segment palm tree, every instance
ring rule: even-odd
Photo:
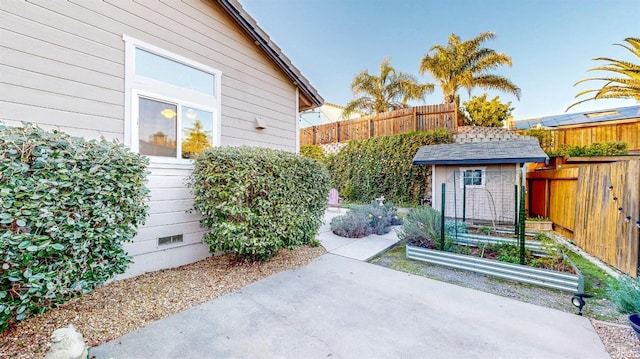
[[[391,59],[387,58],[380,63],[380,72],[379,76],[369,74],[367,70],[363,70],[355,76],[351,86],[355,99],[348,103],[342,114],[342,118],[348,118],[354,111],[360,111],[368,114],[379,113],[406,107],[409,100],[424,100],[425,95],[432,92],[434,88],[434,84],[419,84],[417,79],[413,75],[402,72],[397,72],[390,64]]]
[[[579,97],[586,94],[595,93],[593,97],[582,100],[575,103],[568,107],[566,111],[575,106],[584,102],[594,100],[612,98],[624,99],[628,98],[633,99],[640,103],[640,63],[635,63],[613,59],[605,57],[598,57],[593,60],[600,61],[605,61],[610,62],[603,66],[598,66],[590,69],[587,71],[608,71],[617,74],[622,75],[622,77],[608,77],[586,78],[575,83],[574,86],[587,81],[607,81],[600,89],[588,90],[583,91],[577,94],[575,98]],[[613,44],[622,47],[628,50],[640,60],[640,38],[633,38],[629,37],[624,39],[630,46],[622,44]]]
[[[481,47],[484,41],[495,38],[495,34],[491,32],[483,32],[475,38],[464,42],[454,32],[450,35],[446,46],[438,45],[431,47],[420,63],[420,72],[423,76],[427,71],[439,82],[444,95],[444,103],[458,103],[457,91],[462,87],[470,91],[475,88],[492,89],[514,94],[519,99],[521,90],[508,79],[499,75],[491,74],[490,71],[502,65],[512,66],[511,57],[487,48]]]

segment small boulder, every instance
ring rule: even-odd
[[[73,325],[66,327],[57,329],[52,333],[48,351],[44,359],[87,359],[88,355],[88,349],[84,341],[84,339],[81,333],[77,331]]]

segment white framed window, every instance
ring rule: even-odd
[[[486,167],[460,167],[460,188],[463,188],[465,186],[468,188],[484,188],[485,184],[486,171]]]
[[[126,94],[125,109],[125,143],[135,151],[148,156],[152,163],[163,163],[181,165],[191,165],[193,157],[207,148],[220,145],[220,87],[221,72],[217,70],[184,57],[132,38],[125,35],[125,90]]]

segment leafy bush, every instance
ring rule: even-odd
[[[614,141],[610,142],[598,143],[594,143],[588,146],[573,146],[563,145],[556,151],[549,152],[549,155],[578,157],[581,156],[603,156],[628,155],[628,145],[626,142]]]
[[[398,236],[400,240],[416,245],[425,246],[428,248],[435,248],[441,232],[441,214],[430,206],[426,205],[422,205],[410,210],[401,228],[398,232]]]
[[[351,211],[342,216],[334,217],[331,222],[331,228],[333,233],[337,235],[349,238],[361,238],[370,234],[376,234],[381,235],[390,232],[390,226],[399,224],[403,221],[397,215],[397,210],[392,203],[388,202],[381,206],[378,201],[372,201],[370,205],[362,206],[352,206]]]
[[[424,195],[430,185],[430,166],[412,166],[412,160],[420,146],[453,142],[452,134],[445,130],[430,132],[418,132],[404,133],[391,136],[382,136],[360,141],[352,141],[337,154],[328,158],[326,163],[330,172],[333,186],[337,188],[345,199],[353,202],[366,203],[371,199],[384,195],[387,199],[399,204],[408,205],[416,205]]]
[[[300,154],[304,156],[315,160],[321,163],[325,161],[326,156],[324,153],[323,148],[318,145],[304,145],[300,147]]]
[[[196,161],[193,172],[188,182],[194,193],[194,208],[202,214],[201,225],[209,229],[204,238],[212,252],[234,253],[248,260],[267,260],[283,248],[292,248],[299,245],[313,243],[327,204],[327,194],[329,190],[329,179],[327,171],[314,160],[285,151],[244,146],[207,149]]]
[[[360,213],[350,211],[343,215],[335,217],[330,222],[331,229],[333,233],[339,236],[349,238],[360,238],[365,237],[373,233],[373,229],[371,226],[371,222],[367,215]]]
[[[448,238],[455,238],[456,234],[457,233],[461,234],[466,233],[468,233],[468,229],[469,225],[467,222],[452,220],[446,220],[445,223],[445,233]]]
[[[58,305],[75,296],[90,291],[116,275],[124,272],[131,261],[123,248],[123,243],[132,239],[146,216],[148,192],[145,186],[147,161],[143,156],[130,152],[124,145],[101,140],[83,140],[57,131],[49,132],[25,123],[24,127],[16,128],[0,126],[0,247],[2,265],[0,269],[0,330],[4,331],[10,324]]]
[[[616,283],[610,285],[611,298],[620,313],[627,314],[636,313],[640,313],[640,277],[636,278],[635,280],[629,276],[621,276]]]

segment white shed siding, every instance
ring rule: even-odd
[[[45,128],[57,128],[70,134],[90,138],[103,137],[125,141],[125,46],[123,35],[132,37],[221,71],[221,145],[252,145],[296,151],[296,89],[290,81],[212,2],[195,0],[83,1],[13,0],[1,2],[0,18],[0,121],[10,125],[19,125],[20,121],[34,122]],[[208,256],[208,248],[201,243],[203,230],[199,226],[199,216],[185,212],[192,207],[192,195],[183,182],[190,172],[189,167],[171,168],[151,165],[148,185],[151,190],[150,215],[133,242],[125,246],[135,262],[128,270],[126,276],[189,263]],[[184,242],[158,247],[157,237],[183,234]],[[264,119],[267,129],[257,131],[254,126],[255,116]]]
[[[446,204],[445,215],[450,218],[455,215],[458,219],[463,217],[463,191],[460,187],[460,168],[479,167],[485,168],[485,186],[481,188],[468,187],[466,195],[466,220],[472,223],[476,221],[488,223],[512,222],[515,217],[514,185],[517,184],[518,172],[515,164],[503,164],[501,165],[435,165],[435,173],[433,207],[439,211],[441,210],[442,192],[442,183],[446,183],[446,195],[445,200]],[[454,171],[456,181],[453,183]],[[452,194],[455,189],[456,195]]]

